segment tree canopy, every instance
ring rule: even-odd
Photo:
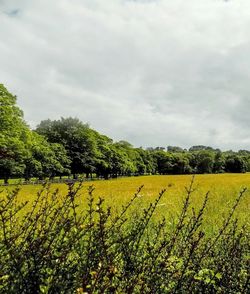
[[[7,182],[10,177],[24,177],[28,179],[35,176],[40,178],[54,175],[69,172],[67,168],[69,163],[64,147],[61,145],[50,143],[43,137],[31,130],[25,122],[23,118],[23,113],[20,108],[16,105],[16,97],[11,94],[4,86],[0,84],[0,178],[3,178]]]
[[[57,120],[42,120],[35,130],[31,130],[24,120],[22,110],[16,105],[16,97],[9,92],[4,86],[0,84],[0,177],[7,182],[10,177],[23,177],[27,180],[33,177],[42,178],[69,175],[73,175],[76,179],[80,174],[84,174],[88,177],[94,174],[98,177],[102,177],[106,179],[123,175],[170,174],[211,173],[236,172],[245,172],[250,171],[250,151],[242,149],[238,152],[228,151],[223,152],[219,149],[215,149],[209,146],[199,145],[193,146],[188,150],[177,146],[157,147],[150,147],[146,149],[133,147],[130,143],[124,140],[117,142],[93,129],[88,125],[75,118],[70,117]]]

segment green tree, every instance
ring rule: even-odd
[[[209,150],[203,150],[199,151],[195,151],[191,153],[192,155],[192,157],[190,161],[190,164],[195,172],[200,174],[207,173],[212,173],[214,164],[214,152]]]
[[[96,136],[95,131],[91,130],[87,124],[84,124],[76,118],[70,118],[62,118],[59,120],[53,120],[55,121],[47,120],[43,121],[37,126],[36,132],[46,137],[49,142],[54,143],[59,143],[64,146],[71,161],[71,171],[75,178],[76,178],[78,174],[86,173],[87,177],[95,171],[95,167],[99,156],[98,152]]]
[[[181,154],[184,150],[180,147],[176,146],[168,146],[167,149],[168,152],[172,152],[174,153],[181,152]]]
[[[136,159],[136,155],[134,151],[133,146],[129,143],[125,141],[119,141],[121,142],[114,143],[112,148],[113,152],[112,157],[112,172],[113,176],[122,175],[131,175],[135,173],[137,173],[137,169],[135,159]]]
[[[225,157],[221,151],[218,151],[215,155],[214,161],[213,172],[216,173],[223,173],[225,170]]]
[[[143,148],[137,148],[137,151],[142,159],[146,169],[145,172],[145,173],[150,174],[155,174],[157,169],[157,164],[154,158],[153,153],[152,151],[141,149]]]
[[[24,160],[28,153],[26,149],[25,144],[27,139],[27,135],[29,131],[28,127],[24,121],[22,112],[16,104],[16,97],[11,94],[1,83],[0,86],[0,177],[5,179],[4,180],[6,184],[11,176],[21,176],[23,172],[25,167]]]
[[[48,143],[45,138],[31,131],[23,119],[23,113],[16,104],[16,97],[9,93],[3,85],[0,85],[0,176],[7,184],[9,177],[21,177],[23,176],[28,179],[34,176],[41,177],[60,175],[68,172],[69,159],[67,158],[65,150],[62,145]]]
[[[173,172],[173,155],[162,150],[158,151],[154,151],[153,154],[156,164],[157,168],[157,172],[160,174],[172,174]]]
[[[227,172],[236,173],[242,173],[246,172],[247,168],[247,164],[244,160],[243,158],[238,155],[234,154],[236,155],[229,155],[226,159],[225,164],[225,168]]]
[[[69,168],[70,162],[69,158],[67,156],[65,148],[61,144],[55,143],[50,143],[42,136],[34,132],[30,133],[29,149],[30,153],[29,154],[25,161],[25,167],[24,174],[26,181],[32,177],[38,177],[42,179],[47,177],[52,178],[56,176],[60,176],[69,174],[70,172]]]
[[[112,167],[112,160],[111,162],[112,156],[112,152],[113,152],[112,148],[113,140],[108,137],[100,134],[96,132],[97,147],[98,151],[98,156],[96,162],[96,173],[98,177],[102,176],[106,179],[108,179],[111,173]]]
[[[192,169],[189,162],[189,158],[187,154],[185,153],[174,153],[173,156],[173,163],[172,170],[173,174],[188,174],[192,173]]]

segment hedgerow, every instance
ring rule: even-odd
[[[89,187],[86,209],[79,208],[77,199],[81,197],[81,184],[69,184],[67,196],[60,196],[58,190],[54,191],[46,184],[38,194],[30,209],[23,211],[28,203],[21,203],[18,198],[19,188],[9,191],[7,196],[3,194],[0,201],[0,293],[164,293],[246,293],[250,291],[249,284],[249,229],[247,225],[239,226],[233,214],[245,193],[245,188],[240,192],[222,225],[212,236],[205,233],[203,225],[203,218],[209,199],[209,192],[204,197],[203,205],[198,209],[191,208],[190,198],[193,191],[193,179],[186,191],[186,197],[181,211],[175,222],[170,227],[168,218],[157,222],[152,219],[166,190],[160,192],[158,198],[147,207],[138,207],[135,203],[141,191],[141,187],[119,213],[113,212],[111,208],[106,206],[103,198],[95,200],[93,187]]]

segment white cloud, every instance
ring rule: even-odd
[[[0,80],[14,93],[18,95],[18,102],[25,113],[25,118],[33,127],[43,119],[76,116],[99,131],[108,135],[116,140],[125,139],[137,146],[156,146],[179,145],[186,147],[197,144],[205,144],[228,149],[250,148],[249,116],[250,98],[249,80],[250,76],[250,2],[246,0],[229,1],[217,0],[157,0],[153,1],[97,0],[60,0],[55,1],[43,0],[0,0]]]

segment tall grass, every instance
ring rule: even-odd
[[[140,197],[143,187],[140,187],[127,203],[117,212],[106,206],[103,198],[95,200],[93,187],[89,187],[86,208],[79,206],[79,200],[82,196],[82,184],[73,185],[69,184],[67,194],[59,196],[59,190],[53,191],[45,184],[27,210],[28,202],[20,203],[18,197],[19,189],[9,190],[7,196],[1,197],[0,204],[0,293],[7,293],[245,293],[249,292],[249,228],[244,224],[239,225],[234,215],[247,189],[241,190],[219,228],[211,235],[207,235],[203,228],[204,214],[209,201],[209,192],[204,195],[200,208],[193,209],[190,201],[194,188],[193,178],[186,190],[186,196],[177,219],[173,220],[166,218],[156,221],[153,217],[162,200],[165,190],[161,191],[155,201],[144,207],[138,207],[136,200]]]

